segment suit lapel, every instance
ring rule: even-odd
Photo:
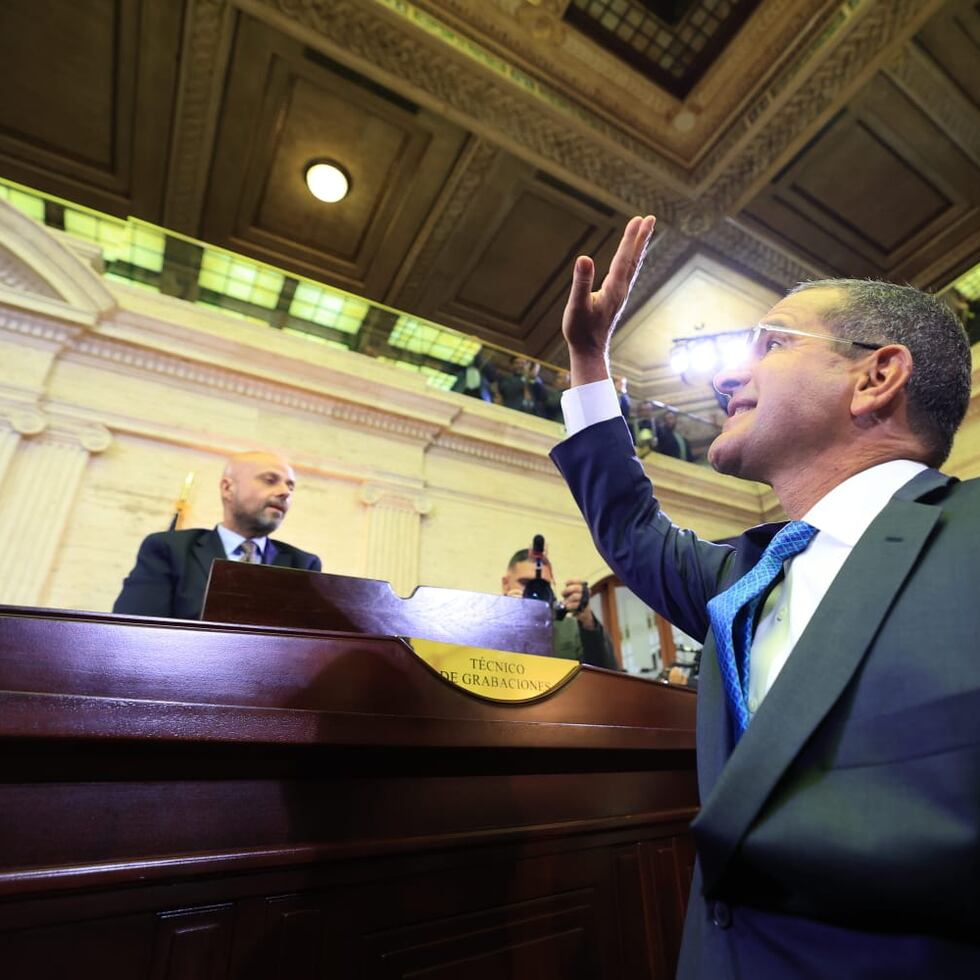
[[[919,503],[915,500],[950,481],[935,471],[925,471],[900,490],[868,528],[835,579],[749,727],[721,771],[694,824],[707,894],[720,881],[729,860],[786,770],[845,689],[865,655],[892,602],[913,567],[940,516],[941,507]],[[724,705],[721,680],[708,679],[709,691]],[[729,734],[714,727],[715,746],[728,743]],[[727,727],[727,714],[723,708],[711,713]],[[710,674],[718,675],[716,663]]]
[[[225,559],[226,555],[221,539],[216,530],[212,529],[200,534],[191,549],[191,556],[206,581],[209,574],[212,562],[217,559]]]
[[[292,557],[289,552],[279,549],[271,539],[267,539],[266,552],[264,559],[264,564],[282,567],[293,567]]]

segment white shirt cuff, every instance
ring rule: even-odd
[[[571,436],[589,426],[621,415],[619,400],[612,379],[606,379],[570,388],[562,394],[561,405],[567,435]]]

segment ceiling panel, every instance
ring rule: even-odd
[[[203,220],[205,238],[381,301],[458,158],[466,139],[465,131],[319,56],[314,56],[302,45],[244,16],[238,31]],[[307,163],[325,157],[340,163],[351,175],[351,191],[343,201],[327,205],[312,198],[303,179]]]
[[[560,322],[573,254],[588,251],[605,270],[629,212],[654,209],[661,221],[625,318],[646,306],[690,257],[703,254],[776,290],[813,275],[882,276],[940,288],[980,258],[980,16],[975,0],[865,1],[841,5],[840,0],[612,0],[531,5],[507,0],[415,0],[414,4],[242,0],[0,0],[0,53],[6,76],[0,95],[0,176],[115,214],[134,215],[551,361],[563,356]],[[322,156],[336,158],[353,176],[351,196],[333,206],[314,202],[302,181],[305,163]],[[183,267],[169,245],[160,281],[176,296],[197,289],[196,250],[188,245]],[[659,82],[643,75],[614,45],[599,43],[602,29],[659,63]],[[664,370],[646,345],[635,353],[637,375],[655,380]],[[57,226],[59,209],[52,205],[43,218]],[[280,301],[295,287],[287,278]]]
[[[85,4],[42,0],[4,0],[0,5],[0,57],[4,81],[0,89],[0,165],[5,176],[119,214],[138,213],[150,220],[159,220],[169,140],[169,122],[174,102],[181,16],[180,4],[162,4],[155,0],[89,0]]]
[[[593,253],[600,264],[609,262],[625,218],[511,157],[501,153],[491,178],[475,196],[446,244],[422,298],[423,311],[428,316],[540,357],[543,348],[560,333],[560,319],[575,255]]]
[[[742,216],[753,226],[841,275],[914,278],[927,264],[914,256],[941,237],[949,248],[980,229],[977,188],[980,184],[980,167],[936,123],[930,115],[883,73],[877,74],[862,91],[747,207]]]

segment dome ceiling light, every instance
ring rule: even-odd
[[[349,191],[351,182],[348,173],[337,163],[327,160],[316,160],[307,165],[305,169],[305,180],[310,193],[319,200],[326,203],[336,203],[346,197]]]

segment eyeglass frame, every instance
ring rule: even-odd
[[[746,332],[748,336],[750,348],[756,344],[762,332],[782,333],[788,335],[799,336],[836,342],[871,350],[879,350],[887,345],[843,338],[831,335],[823,335],[780,326],[759,323]]]
[[[878,344],[838,337],[830,335],[822,335],[781,326],[759,323],[745,332],[747,339],[747,351],[751,351],[757,343],[762,333],[767,332],[784,334],[841,343],[873,351],[882,349],[887,344]],[[731,395],[718,389],[712,381],[712,386],[718,394],[731,399]]]

